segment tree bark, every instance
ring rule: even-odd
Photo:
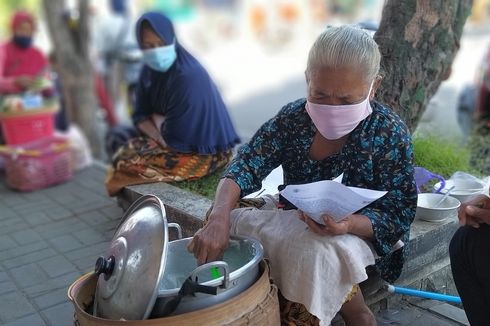
[[[449,77],[451,70],[451,65],[459,48],[463,27],[470,12],[473,0],[386,0],[379,28],[374,37],[378,44],[382,55],[382,67],[383,81],[377,93],[377,99],[389,106],[402,117],[411,131],[415,130],[428,102],[437,90],[441,82]]]
[[[89,53],[89,47],[88,43],[89,35],[89,31],[87,19],[88,13],[88,1],[83,0],[79,0],[79,17],[78,24],[76,29],[70,28],[63,14],[64,7],[66,8],[64,0],[44,0],[43,5],[46,19],[49,29],[53,46],[59,68],[59,74],[61,78],[63,91],[67,113],[70,121],[79,125],[88,139],[90,143],[92,151],[96,157],[100,157],[102,151],[102,147],[98,140],[96,126],[96,117],[97,101],[94,89],[94,81],[92,68]]]

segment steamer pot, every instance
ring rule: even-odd
[[[232,237],[222,260],[198,266],[194,256],[185,249],[192,237],[168,242],[168,227],[176,227],[181,238],[181,230],[178,224],[168,223],[164,206],[156,196],[146,195],[136,200],[126,212],[116,230],[109,248],[104,255],[98,258],[96,264],[97,283],[94,301],[94,316],[113,320],[139,320],[173,315],[205,308],[225,301],[241,293],[253,284],[259,276],[259,263],[263,257],[263,248],[257,240],[244,237]]]

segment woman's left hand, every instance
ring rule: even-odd
[[[322,235],[328,235],[332,236],[345,234],[350,232],[351,222],[350,217],[348,217],[338,222],[337,222],[331,217],[327,215],[323,215],[323,218],[325,225],[320,224],[315,221],[303,212],[300,212],[300,219],[305,222],[312,231],[317,234]]]
[[[168,146],[164,139],[162,139],[164,138],[160,136],[156,139],[154,140],[163,148],[167,148]]]

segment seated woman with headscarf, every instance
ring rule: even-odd
[[[32,45],[32,40],[35,29],[35,22],[32,15],[23,11],[19,11],[14,14],[11,23],[12,37],[10,41],[0,45],[0,95],[14,94],[23,92],[34,86],[38,78],[44,74],[48,66],[48,62],[43,53]]]
[[[367,32],[354,26],[330,27],[320,35],[310,50],[306,70],[307,97],[288,104],[274,117],[264,124],[249,142],[241,147],[229,166],[218,186],[214,204],[208,215],[206,224],[194,237],[189,246],[200,264],[218,259],[227,247],[230,234],[247,235],[258,239],[263,243],[265,257],[270,261],[271,277],[282,293],[281,308],[283,323],[287,325],[329,325],[336,313],[340,312],[347,325],[375,325],[374,316],[366,305],[358,284],[367,279],[366,267],[375,263],[383,278],[391,282],[399,277],[403,261],[403,249],[398,249],[402,242],[408,243],[409,229],[415,215],[417,195],[412,158],[412,147],[410,134],[402,120],[389,108],[372,99],[382,79],[378,76],[381,56],[377,45]],[[343,173],[343,185],[386,191],[384,196],[358,211],[337,222],[327,214],[323,215],[323,223],[318,223],[299,210],[282,208],[287,203],[270,196],[256,200],[256,207],[235,208],[239,199],[260,189],[262,180],[280,164],[284,170],[284,185],[303,184],[335,178]]]
[[[113,165],[106,181],[106,186],[110,195],[114,195],[126,185],[149,183],[162,181],[166,182],[196,179],[212,173],[226,165],[231,158],[233,148],[239,141],[224,103],[216,86],[200,63],[177,42],[171,21],[161,13],[151,12],[143,15],[137,22],[136,30],[138,43],[142,49],[145,66],[141,74],[137,92],[137,101],[132,120],[144,137],[132,138],[114,154]]]

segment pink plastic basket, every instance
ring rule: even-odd
[[[21,146],[0,146],[0,152],[5,161],[6,182],[11,188],[22,191],[32,191],[67,181],[73,176],[71,157],[67,140],[56,138],[47,138]]]
[[[0,113],[0,122],[1,128],[6,144],[11,145],[16,145],[28,143],[39,139],[52,137],[54,133],[54,116],[58,108],[55,107],[39,110],[20,112],[4,113]]]

